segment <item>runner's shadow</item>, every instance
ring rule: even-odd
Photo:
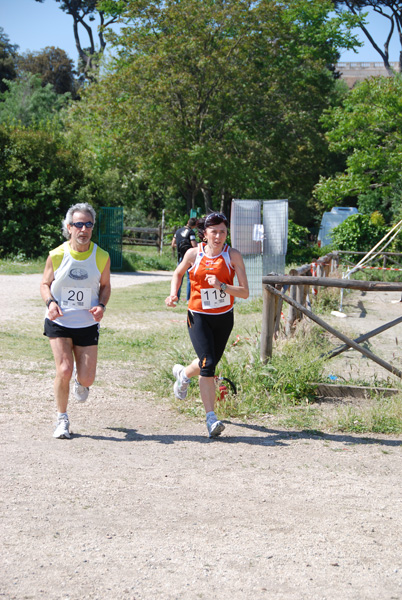
[[[267,428],[263,426],[253,425],[245,423],[236,423],[235,426],[243,428],[248,428],[257,431],[265,432],[274,436],[269,438],[275,442],[277,438],[285,441],[291,439],[318,440],[331,441],[344,444],[353,445],[372,445],[376,444],[393,447],[397,447],[402,446],[402,440],[377,438],[372,438],[361,436],[356,436],[341,434],[331,434],[322,432],[318,430],[284,431],[279,431]]]
[[[280,431],[262,426],[243,423],[233,423],[227,419],[222,421],[232,427],[222,436],[212,439],[204,435],[141,434],[135,429],[116,427],[108,427],[107,430],[123,434],[125,437],[98,435],[89,435],[77,433],[72,433],[72,438],[86,438],[114,442],[156,442],[168,445],[186,441],[204,444],[214,442],[226,444],[245,444],[257,446],[288,446],[290,442],[295,440],[330,441],[349,446],[364,445],[379,445],[391,447],[397,447],[402,446],[402,440],[372,438],[340,434],[331,434],[322,432],[318,430],[284,431]],[[235,434],[236,428],[247,429],[261,433],[261,436]]]
[[[125,437],[100,435],[91,435],[76,433],[72,433],[72,439],[77,438],[87,438],[97,440],[115,442],[150,442],[155,441],[159,443],[169,445],[180,442],[194,442],[203,444],[215,442],[230,444],[237,444],[242,443],[244,444],[266,446],[273,445],[286,445],[284,435],[283,440],[276,436],[274,440],[269,431],[262,428],[262,431],[267,432],[268,436],[255,436],[233,435],[232,431],[226,435],[215,438],[209,438],[205,435],[181,435],[159,434],[141,434],[135,429],[116,427],[109,427],[108,430],[115,432],[124,434]],[[232,425],[229,420],[223,422]]]

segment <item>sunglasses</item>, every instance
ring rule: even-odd
[[[214,212],[216,213],[212,213],[208,214],[206,218],[204,223],[205,227],[208,227],[210,222],[213,221],[223,221],[227,227],[228,221],[226,216],[222,213],[220,213]]]
[[[72,223],[72,225],[78,229],[82,229],[85,225],[86,229],[92,229],[94,225],[94,223],[90,221],[87,222],[80,222]]]

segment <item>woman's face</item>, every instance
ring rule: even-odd
[[[216,225],[211,225],[206,228],[204,233],[207,244],[212,248],[221,248],[225,242],[227,237],[227,226],[222,222]]]

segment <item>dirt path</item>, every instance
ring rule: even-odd
[[[71,441],[53,440],[52,365],[30,361],[28,353],[19,363],[0,358],[1,424],[1,471],[0,598],[58,600],[193,600],[212,598],[223,600],[322,600],[326,599],[381,600],[402,599],[402,439],[386,436],[318,435],[297,431],[284,431],[271,427],[268,420],[258,423],[228,423],[224,436],[215,442],[206,439],[204,423],[176,414],[166,402],[139,391],[134,382],[142,376],[133,365],[102,367],[88,403],[82,407],[71,403],[70,416],[75,434]],[[0,276],[0,323],[42,321],[44,308],[37,300],[38,276]],[[122,276],[125,284],[141,280]],[[373,308],[362,301],[368,316]],[[388,298],[387,310],[394,306]]]

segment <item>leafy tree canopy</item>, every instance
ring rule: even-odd
[[[62,108],[67,106],[70,98],[70,94],[59,95],[54,90],[52,84],[47,84],[43,88],[40,76],[27,73],[17,80],[6,82],[7,87],[7,91],[0,95],[1,100],[0,105],[0,123],[18,124],[28,127],[36,127],[51,122],[53,127],[58,123],[58,116]]]
[[[18,64],[19,70],[39,75],[44,86],[50,83],[57,94],[64,94],[68,92],[74,96],[76,86],[74,76],[74,68],[73,61],[69,59],[65,51],[59,48],[51,47],[45,47],[43,50],[35,52],[28,52],[18,57]]]
[[[16,62],[18,46],[19,45],[11,44],[8,36],[0,26],[0,92],[3,92],[7,90],[7,86],[4,80],[9,81],[15,79],[17,75],[16,68]]]
[[[196,204],[201,192],[206,209],[213,206],[227,208],[232,197],[289,197],[296,206],[305,202],[322,167],[326,146],[317,121],[331,100],[335,84],[328,67],[337,61],[339,49],[356,45],[356,40],[349,34],[355,20],[349,15],[329,19],[328,14],[333,4],[324,0],[296,0],[290,4],[269,0],[261,0],[251,4],[245,1],[187,0],[111,2],[99,3],[99,9],[119,11],[125,24],[114,38],[117,54],[99,85],[90,86],[85,101],[80,103],[74,117],[81,130],[85,127],[97,155],[113,152],[113,160],[149,189],[161,194],[179,194],[186,199],[187,211]]]
[[[401,212],[402,180],[400,169],[400,159],[402,151],[402,77],[396,76],[395,78],[381,77],[366,80],[353,89],[345,99],[343,105],[330,110],[323,120],[328,130],[328,137],[331,150],[346,154],[346,170],[331,178],[322,178],[316,188],[315,195],[320,209],[329,209],[337,205],[352,205],[357,202],[360,211],[369,213],[379,209],[388,221]]]

